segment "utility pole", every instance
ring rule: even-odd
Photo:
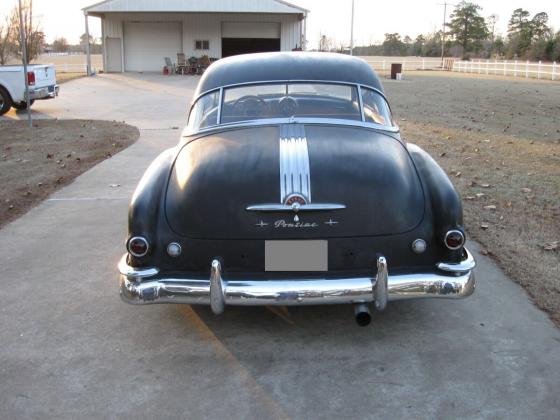
[[[22,56],[24,72],[25,91],[25,95],[27,104],[27,109],[28,123],[30,128],[33,127],[32,123],[31,108],[29,90],[28,72],[27,59],[27,50],[26,27],[24,28],[23,14],[21,0],[18,0],[19,7],[20,29],[20,36],[22,48]]]
[[[351,57],[353,55],[354,41],[354,13],[355,9],[354,4],[354,0],[352,0],[352,4],[351,21],[351,29],[350,48],[350,53]]]

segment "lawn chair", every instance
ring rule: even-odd
[[[175,73],[176,71],[176,67],[169,57],[166,57],[164,58],[166,66],[165,64],[165,66],[167,70],[167,74],[170,75]]]
[[[198,60],[196,57],[192,56],[193,57],[190,57],[188,61],[189,63],[189,74],[191,74],[193,75],[198,73]]]
[[[208,56],[209,55],[204,55],[199,59],[199,63],[198,70],[197,74],[203,74],[209,66],[210,66],[211,62]]]
[[[180,74],[184,75],[186,71],[188,74],[189,70],[189,65],[187,61],[186,57],[184,53],[178,53],[177,56],[177,67],[176,69],[177,73],[182,73]]]

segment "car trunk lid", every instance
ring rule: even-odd
[[[399,234],[414,229],[422,220],[424,212],[424,195],[415,169],[404,144],[388,135],[364,128],[322,125],[290,126],[265,126],[230,130],[200,138],[187,144],[178,155],[169,182],[165,206],[168,223],[175,232],[186,237],[214,239],[285,239],[369,236]],[[282,141],[294,144],[283,150]],[[278,210],[261,208],[271,205],[279,206]],[[319,208],[303,211],[306,205]],[[305,147],[295,144],[305,139]],[[295,201],[300,211],[292,209]]]

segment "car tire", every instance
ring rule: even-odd
[[[11,97],[7,91],[7,90],[0,86],[0,116],[3,115],[8,112],[12,105],[12,101]]]
[[[27,108],[27,102],[23,101],[25,102],[14,103],[12,106],[17,110],[26,110]],[[34,102],[34,100],[31,100],[30,102],[30,106],[32,106]]]

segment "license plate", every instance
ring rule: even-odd
[[[265,270],[270,272],[275,271],[328,271],[328,241],[324,240],[304,240],[300,241],[265,241]]]

